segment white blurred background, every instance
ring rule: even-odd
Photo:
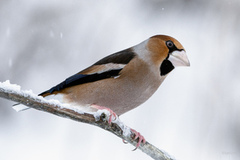
[[[9,80],[13,83],[20,84],[24,90],[32,89],[34,93],[39,93],[49,88],[88,66],[105,56],[137,44],[153,35],[160,34],[171,35],[180,41],[185,48],[191,63],[191,68],[177,68],[170,74],[157,92],[145,103],[136,109],[125,114],[120,117],[126,124],[142,133],[148,141],[172,155],[179,160],[240,160],[240,71],[239,67],[240,53],[240,0],[151,0],[123,0],[119,1],[105,0],[100,1],[94,0],[40,0],[0,0],[0,81]],[[62,118],[32,109],[21,113],[16,113],[10,106],[14,103],[4,99],[0,99],[0,160],[36,160],[49,159],[53,160],[82,159],[90,160],[95,159],[115,160],[130,159],[146,160],[150,158],[139,150],[132,152],[133,146],[123,144],[121,140],[114,135],[96,127]]]

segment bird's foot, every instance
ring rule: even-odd
[[[103,106],[93,105],[92,106],[92,107],[100,110],[105,110],[109,111],[110,115],[108,121],[109,124],[111,124],[112,120],[118,119],[116,118],[118,117],[117,114],[115,112],[108,108]]]
[[[105,110],[109,111],[110,115],[108,121],[109,124],[111,124],[113,120],[117,119],[118,116],[117,115],[115,112],[108,108],[107,107],[95,105],[94,104],[90,106],[93,106],[91,107],[101,110]],[[133,151],[134,151],[139,147],[141,143],[145,144],[146,142],[145,138],[138,132],[136,130],[132,129],[130,129],[133,134],[133,137],[132,135],[133,140],[137,140],[138,138],[138,144],[137,142],[136,147]],[[126,142],[123,140],[124,143],[128,143]]]
[[[138,139],[138,142],[135,149],[132,151],[134,151],[139,147],[141,143],[145,144],[146,142],[145,138],[138,132],[136,130],[132,129],[131,128],[131,132],[134,133],[133,141],[134,140]]]

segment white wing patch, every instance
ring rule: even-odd
[[[95,72],[99,74],[110,70],[118,69],[122,69],[127,65],[125,64],[121,64],[107,63],[109,64],[105,64],[103,69],[101,71]]]
[[[125,64],[120,64],[110,63],[106,63],[108,64],[98,65],[94,65],[80,72],[79,74],[84,74],[82,75],[86,74],[89,75],[98,73],[99,74],[112,70],[118,69],[122,69],[127,65]]]

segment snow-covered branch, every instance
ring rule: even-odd
[[[27,91],[21,90],[20,86],[12,84],[11,85],[9,81],[5,81],[7,82],[0,83],[0,97],[8,99],[25,105],[31,108],[57,115],[62,117],[71,119],[77,121],[86,123],[97,126],[112,133],[136,147],[137,141],[132,139],[134,135],[131,131],[129,127],[122,123],[119,118],[113,121],[110,125],[108,124],[109,112],[104,110],[100,110],[96,112],[84,112],[78,109],[71,106],[65,104],[61,104],[61,103],[55,100],[47,100],[42,97],[38,96],[31,91]],[[159,149],[152,145],[148,142],[144,143],[146,144],[141,144],[139,148],[141,150],[145,153],[151,157],[156,160],[174,160],[167,153]]]

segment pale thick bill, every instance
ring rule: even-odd
[[[175,51],[171,53],[169,57],[169,61],[171,61],[174,67],[181,66],[190,66],[190,63],[187,56],[185,51],[183,50],[181,51]]]

